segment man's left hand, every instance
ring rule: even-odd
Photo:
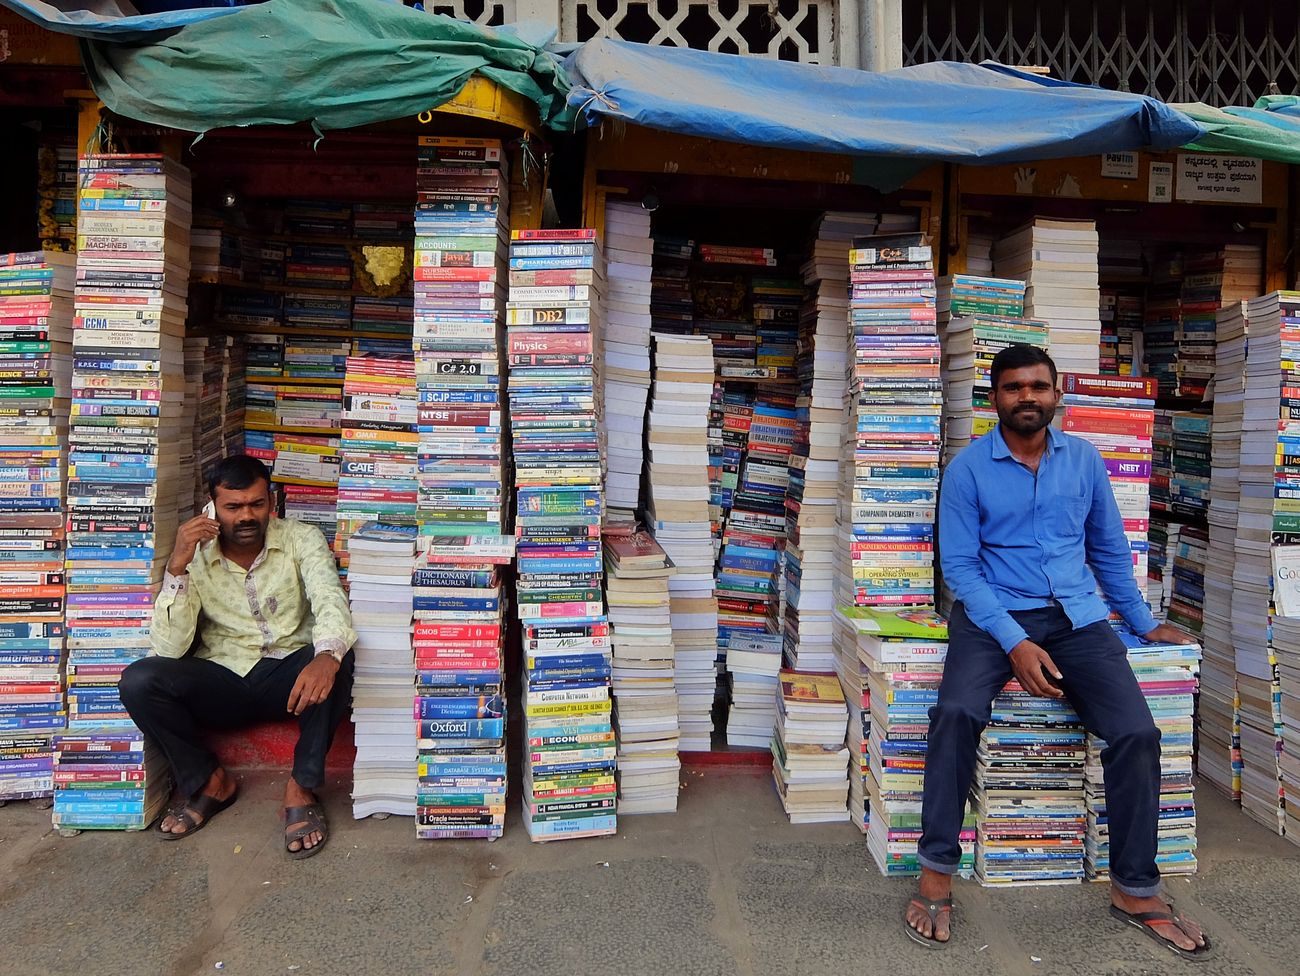
[[[1152,642],[1183,644],[1192,644],[1197,643],[1196,639],[1180,629],[1172,625],[1165,623],[1159,625],[1142,637],[1146,640]]]
[[[336,675],[341,664],[331,655],[322,653],[317,655],[300,673],[287,699],[287,711],[294,715],[300,715],[309,707],[324,702],[328,697],[333,687]]]

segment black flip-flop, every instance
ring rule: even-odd
[[[302,806],[285,808],[284,813],[285,828],[284,835],[285,851],[290,859],[304,859],[315,855],[324,847],[328,839],[328,823],[323,811],[318,803]],[[321,840],[311,848],[301,847],[295,851],[289,849],[289,844],[295,841],[301,843],[304,838],[314,832],[320,832]],[[303,825],[291,830],[289,825],[298,823]]]
[[[1153,923],[1172,924],[1191,936],[1183,926],[1183,921],[1175,912],[1173,904],[1169,902],[1168,911],[1130,913],[1112,904],[1109,909],[1111,916],[1129,925],[1135,926],[1144,932],[1151,938],[1180,957],[1189,960],[1202,961],[1210,955],[1211,942],[1208,934],[1201,932],[1205,944],[1192,950],[1185,949],[1158,932]]]
[[[217,815],[232,805],[238,797],[237,787],[226,800],[219,800],[209,795],[201,794],[188,800],[178,808],[174,808],[168,813],[187,828],[182,832],[164,830],[160,820],[157,830],[165,841],[178,841],[189,837],[201,830]],[[193,815],[203,818],[196,823]]]
[[[945,910],[949,911],[950,917],[953,906],[953,900],[951,896],[936,900],[924,899],[918,895],[909,899],[908,908],[915,904],[928,914],[931,924],[932,935],[937,929],[937,919],[940,912]],[[929,949],[940,950],[947,949],[952,939],[940,941],[932,937],[927,937],[915,929],[907,920],[907,912],[905,908],[903,923],[905,931],[911,940]]]

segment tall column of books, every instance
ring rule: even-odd
[[[605,207],[607,282],[603,360],[607,476],[606,487],[607,521],[630,521],[640,506],[645,415],[650,386],[651,285],[654,242],[650,239],[651,214],[638,204],[610,200]],[[567,301],[589,298],[591,286],[556,286],[533,294],[539,298]]]
[[[611,631],[613,711],[617,745],[618,812],[623,815],[642,813],[676,812],[680,774],[678,708],[675,694],[670,582],[677,568],[650,532],[619,526],[604,532],[605,585]]]
[[[1232,591],[1236,560],[1236,540],[1240,516],[1242,445],[1245,403],[1245,370],[1248,326],[1244,302],[1236,301],[1220,309],[1216,314],[1217,334],[1211,448],[1213,461],[1208,512],[1208,550],[1203,574],[1204,588],[1202,642],[1204,652],[1197,709],[1198,747],[1195,766],[1200,777],[1227,795],[1240,797],[1240,772],[1235,727],[1236,667],[1231,628]]]
[[[504,832],[506,769],[503,651],[507,614],[499,567],[513,559],[513,539],[505,534],[506,450],[502,424],[502,329],[506,243],[504,219],[508,210],[506,165],[499,140],[433,136],[418,138],[415,224],[413,341],[417,406],[417,490],[418,552],[412,577],[417,767],[416,833],[419,838],[495,838]]]
[[[69,254],[37,251],[0,255],[0,472],[0,579],[5,590],[0,598],[0,801],[51,796],[53,779],[53,736],[67,724],[63,682],[65,578],[64,563],[64,514],[73,313],[74,261]]]
[[[716,605],[707,436],[708,408],[713,386],[714,362],[709,338],[657,333],[652,334],[654,354],[654,384],[648,421],[645,513],[650,532],[675,566],[675,573],[667,580],[672,643],[670,664],[678,731],[678,748],[709,749],[710,719],[716,679]]]
[[[877,214],[827,212],[817,221],[811,255],[803,268],[806,292],[797,341],[796,372],[801,385],[796,402],[796,439],[789,466],[789,484],[786,497],[785,608],[782,648],[787,665],[795,670],[817,671],[834,669],[840,680],[849,714],[846,742],[850,758],[849,816],[860,829],[866,831],[865,778],[867,774],[867,740],[870,723],[866,668],[852,650],[836,639],[834,586],[841,462],[844,382],[849,355],[849,274],[848,251],[854,238],[874,234],[879,222]]]
[[[856,614],[879,610],[884,617],[934,619],[934,526],[940,459],[942,386],[931,249],[919,233],[857,238],[849,255],[850,332],[842,431],[841,481],[834,586],[837,608],[834,641],[842,672],[857,662],[872,666],[857,653]],[[909,741],[890,735],[887,721],[877,725],[876,690],[870,689],[870,711],[850,733],[850,742],[858,746],[857,768],[850,780],[850,812],[855,823],[868,823],[868,838],[877,831],[876,857],[884,870],[889,849],[915,861],[917,835],[888,825],[913,800],[919,805],[919,782],[909,784],[916,792],[882,787],[883,757],[889,751],[891,764],[923,768],[927,721],[912,729]],[[868,767],[863,777],[862,732],[866,732]],[[907,680],[891,670],[884,679],[891,684]],[[940,671],[932,669],[921,681],[937,682]]]
[[[529,753],[524,775],[524,821],[532,841],[607,835],[616,831],[616,745],[611,720],[609,625],[604,609],[600,528],[604,510],[599,357],[604,260],[592,229],[564,231],[513,231],[510,248],[511,294],[507,312],[510,420],[515,465],[519,610],[523,628],[525,667],[523,697]],[[514,290],[548,284],[590,287],[588,298],[557,302],[531,298]]]
[[[1278,693],[1283,745],[1279,760],[1282,796],[1283,831],[1286,838],[1293,843],[1300,844],[1300,616],[1278,616],[1273,617],[1273,645],[1279,678]],[[1298,613],[1295,609],[1287,607],[1293,613]]]
[[[153,601],[177,531],[178,493],[192,490],[193,480],[182,486],[176,442],[191,435],[180,429],[184,383],[184,336],[189,263],[190,183],[188,171],[160,155],[92,155],[81,157],[76,300],[68,493],[67,602],[69,729],[56,742],[54,825],[62,828],[143,829],[157,816],[169,792],[164,762],[131,722],[116,691],[118,678],[128,664],[148,653]]]
[[[1293,367],[1300,350],[1294,334],[1300,321],[1300,293],[1278,291],[1246,303],[1249,328],[1241,458],[1241,490],[1230,623],[1235,651],[1243,812],[1280,834],[1285,825],[1279,762],[1283,746],[1277,668],[1269,629],[1274,585],[1272,547],[1300,540],[1300,502],[1294,497],[1299,481],[1290,462],[1300,455],[1300,431],[1288,391],[1300,384],[1300,371]]]
[[[412,573],[417,537],[418,473],[417,392],[412,358],[348,357],[343,388],[343,411],[338,484],[339,556],[347,569],[348,591],[357,641],[353,648],[355,657],[352,708],[356,746],[352,795],[355,818],[380,813],[414,816],[416,792],[416,744],[410,733],[411,688],[415,678],[411,636],[414,597]]]
[[[1052,356],[1059,370],[1097,374],[1099,367],[1101,325],[1098,251],[1099,238],[1093,221],[1038,218],[995,243],[994,250],[995,269],[998,277],[1019,279],[1026,283],[1024,315],[1048,323]]]

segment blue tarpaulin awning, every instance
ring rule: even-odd
[[[656,129],[709,138],[789,149],[911,159],[918,162],[1007,163],[1147,148],[1166,149],[1183,145],[1203,134],[1200,125],[1163,103],[1148,97],[1050,81],[993,66],[939,62],[879,73],[598,39],[583,45],[564,64],[573,87],[568,101],[590,125],[612,118]]]
[[[0,0],[0,4],[26,18],[51,30],[84,38],[117,41],[135,41],[157,34],[176,30],[187,25],[236,12],[241,5],[241,0],[113,0]]]

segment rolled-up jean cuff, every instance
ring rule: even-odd
[[[1131,897],[1152,897],[1158,895],[1161,889],[1161,884],[1158,882],[1153,885],[1134,886],[1125,884],[1117,879],[1112,875],[1110,879],[1112,886],[1124,894]]]
[[[956,875],[959,870],[959,863],[945,864],[931,860],[923,855],[918,855],[918,861],[922,867],[947,875]]]

